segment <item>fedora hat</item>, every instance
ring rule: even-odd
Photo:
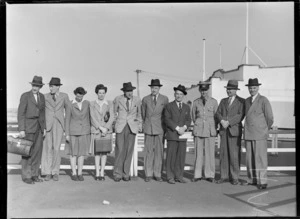
[[[236,80],[229,80],[227,84],[227,86],[223,86],[228,89],[240,90],[238,87],[238,81]]]
[[[60,78],[52,77],[49,83],[49,85],[54,85],[58,86],[62,85],[60,82]]]
[[[175,92],[177,90],[178,90],[184,93],[185,96],[187,94],[185,86],[184,86],[180,84],[178,86],[173,88]]]
[[[127,82],[129,83],[123,83],[123,88],[120,89],[123,91],[131,91],[137,88],[133,86],[132,86],[131,82]]]
[[[199,89],[202,90],[208,90],[211,83],[209,82],[205,82],[201,81],[197,84],[199,85]]]
[[[151,82],[151,84],[147,86],[151,86],[149,87],[154,86],[160,86],[158,87],[164,86],[160,84],[160,80],[158,79],[152,79]]]
[[[42,82],[42,77],[40,76],[34,76],[33,80],[31,81],[33,82],[28,82],[33,85],[43,86],[44,84]]]
[[[257,86],[261,85],[258,81],[258,79],[257,78],[251,79],[251,77],[248,81],[248,84],[244,85],[247,86]]]

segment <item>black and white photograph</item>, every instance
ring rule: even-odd
[[[297,217],[296,177],[295,106],[295,2],[133,2],[129,3],[68,1],[23,2],[5,1],[6,53],[7,167],[7,218],[113,218],[134,217]]]

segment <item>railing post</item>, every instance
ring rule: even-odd
[[[278,136],[277,132],[278,128],[277,126],[273,126],[272,130],[273,130],[274,133],[272,135],[272,148],[278,148]],[[278,152],[271,152],[272,155],[278,155]]]

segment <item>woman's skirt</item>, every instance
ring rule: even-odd
[[[68,155],[77,156],[88,156],[90,143],[91,142],[91,138],[90,134],[86,134],[88,135],[76,135],[70,136],[70,141],[65,143],[67,144],[66,145],[65,150]]]

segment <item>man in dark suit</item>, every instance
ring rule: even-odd
[[[229,80],[227,86],[225,86],[227,93],[228,97],[221,100],[220,104],[216,113],[217,123],[220,123],[220,129],[219,133],[221,137],[220,156],[220,170],[221,178],[215,183],[219,184],[225,182],[229,179],[233,185],[237,185],[240,169],[240,150],[241,146],[242,126],[242,121],[245,115],[244,110],[244,99],[236,95],[237,90],[241,90],[238,87],[238,80]]]
[[[258,93],[260,84],[257,78],[252,79],[250,78],[247,85],[249,92],[251,96],[245,100],[245,122],[244,135],[246,151],[246,162],[247,168],[248,182],[241,183],[244,185],[257,185],[258,189],[267,189],[267,169],[268,165],[267,148],[267,140],[269,131],[273,125],[274,119],[271,105],[268,99]]]
[[[166,105],[164,112],[164,119],[166,126],[167,151],[166,165],[167,179],[168,183],[175,184],[175,182],[185,183],[187,182],[183,179],[184,165],[185,167],[186,145],[186,141],[188,140],[181,137],[191,124],[190,107],[186,104],[182,102],[184,97],[187,93],[185,87],[179,84],[178,87],[174,87],[175,94],[174,94],[176,100]]]
[[[31,81],[32,89],[33,90],[23,93],[21,97],[20,102],[18,109],[18,123],[19,135],[20,137],[33,142],[32,148],[29,157],[22,156],[21,165],[22,163],[22,179],[25,183],[29,184],[33,184],[36,182],[42,182],[43,180],[39,178],[39,169],[41,162],[42,151],[43,145],[43,135],[44,137],[46,132],[45,127],[45,99],[43,94],[39,92],[43,85],[42,81],[42,77],[34,76],[32,83]]]
[[[168,97],[161,94],[159,92],[161,86],[159,79],[152,79],[150,86],[151,90],[151,94],[146,96],[142,100],[142,112],[143,126],[143,130],[145,134],[145,151],[146,151],[144,163],[145,174],[146,176],[145,181],[149,182],[154,174],[154,179],[160,182],[162,181],[161,176],[162,167],[163,159],[163,135],[164,133],[162,121],[162,115],[165,105],[169,103]]]

